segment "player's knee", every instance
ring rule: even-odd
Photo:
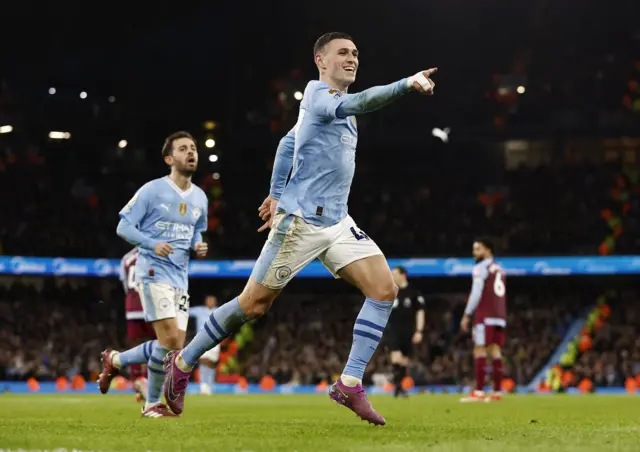
[[[487,348],[484,346],[475,346],[473,351],[474,357],[479,358],[488,356],[487,355]]]
[[[161,346],[170,350],[176,350],[182,348],[184,340],[184,335],[180,334],[180,331],[176,328],[165,328],[162,334],[158,335],[158,342]]]
[[[168,332],[163,338],[158,338],[158,342],[161,346],[170,350],[176,350],[181,348],[181,343],[180,336],[176,333],[175,335]]]
[[[392,302],[396,299],[399,289],[397,285],[392,281],[384,281],[376,282],[368,295],[369,297],[379,301],[385,301]]]
[[[270,289],[258,283],[254,280],[251,277],[245,288],[238,298],[238,301],[245,315],[250,319],[255,319],[264,315],[269,309],[280,291],[276,290]]]
[[[498,359],[502,357],[501,351],[501,347],[497,344],[493,344],[489,346],[487,351],[489,356],[493,359]]]
[[[243,310],[246,316],[250,319],[256,319],[267,313],[273,303],[273,299],[263,298],[258,298],[256,299],[251,299],[243,306]]]

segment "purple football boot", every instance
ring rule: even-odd
[[[361,419],[375,425],[386,425],[385,419],[373,409],[367,398],[364,388],[360,384],[354,387],[346,387],[339,378],[331,387],[329,393],[330,398],[351,410]]]
[[[184,406],[184,398],[191,373],[180,370],[176,364],[176,360],[179,355],[179,351],[174,351],[169,352],[164,359],[165,382],[164,383],[164,393],[167,404],[173,413],[178,415],[182,413]]]

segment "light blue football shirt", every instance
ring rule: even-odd
[[[204,192],[193,184],[186,190],[182,190],[167,176],[149,182],[139,189],[130,201],[120,212],[120,223],[118,227],[118,234],[134,245],[139,246],[140,250],[135,269],[136,279],[143,283],[165,283],[184,291],[188,291],[188,269],[191,251],[196,243],[202,241],[202,234],[207,228],[208,201]],[[155,254],[154,249],[157,243],[167,242],[173,246],[173,252],[167,257],[161,257]]]
[[[355,157],[358,133],[355,115],[373,111],[386,105],[409,91],[406,78],[390,85],[374,87],[357,94],[347,94],[332,88],[326,83],[315,80],[308,83],[301,102],[298,120],[293,130],[281,141],[280,152],[284,154],[289,146],[293,145],[293,167],[289,182],[283,188],[285,177],[274,170],[271,193],[276,199],[279,194],[278,210],[301,217],[310,224],[327,227],[338,223],[348,215],[348,198],[355,170]]]

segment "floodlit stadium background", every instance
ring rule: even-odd
[[[98,354],[107,345],[124,346],[123,296],[114,268],[129,246],[114,234],[119,210],[141,184],[164,173],[159,149],[166,134],[187,129],[198,139],[202,161],[195,181],[209,194],[209,260],[193,262],[192,302],[198,304],[211,292],[224,302],[239,290],[266,236],[258,234],[257,207],[266,194],[277,140],[294,124],[306,82],[316,76],[311,49],[319,33],[335,29],[351,32],[361,53],[361,67],[354,90],[389,82],[431,66],[439,66],[436,95],[428,99],[408,96],[387,109],[359,119],[358,165],[350,203],[350,213],[391,259],[408,267],[411,279],[427,296],[427,333],[412,366],[412,384],[434,390],[462,391],[472,376],[470,339],[457,329],[468,288],[471,243],[478,234],[491,237],[509,274],[509,326],[506,375],[521,391],[635,391],[640,381],[640,350],[637,276],[640,271],[639,189],[640,125],[640,34],[632,1],[620,9],[569,1],[557,6],[541,0],[525,4],[498,0],[489,6],[464,2],[394,4],[393,15],[403,21],[381,26],[380,12],[357,2],[318,9],[287,1],[252,4],[250,15],[238,4],[183,6],[178,18],[168,6],[155,5],[154,13],[103,11],[90,17],[75,9],[62,7],[31,15],[27,5],[13,4],[6,10],[0,70],[0,188],[2,193],[0,239],[0,389],[30,392],[27,380],[34,377],[41,392],[56,392],[58,381],[91,380],[99,369]],[[360,297],[314,263],[293,283],[269,314],[229,346],[219,370],[220,392],[259,391],[274,380],[275,391],[317,392],[342,369]],[[381,349],[367,371],[367,381],[383,393],[390,364]],[[17,39],[28,22],[32,39]]]

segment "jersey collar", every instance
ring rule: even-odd
[[[165,176],[164,178],[171,188],[179,194],[182,198],[186,198],[193,190],[193,182],[187,190],[183,190],[178,187],[169,177],[170,176]]]

